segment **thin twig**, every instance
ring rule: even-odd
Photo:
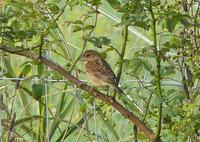
[[[86,47],[88,40],[89,39],[84,39],[85,38],[83,33],[83,36],[84,41],[82,50],[80,54],[76,60],[75,60],[70,69],[70,72],[73,70],[77,63],[80,59]],[[97,24],[98,14],[98,10],[97,12],[96,10],[95,20],[91,30],[90,31],[87,35],[86,37],[89,37],[93,32]],[[96,9],[97,11],[98,7],[96,7]],[[84,22],[86,20],[85,18]]]
[[[156,64],[157,69],[155,77],[157,85],[157,95],[161,97],[162,96],[161,81],[161,60],[159,51],[157,47],[157,39],[156,34],[157,36],[156,25],[156,18],[155,18],[153,9],[152,0],[150,0],[149,3],[149,11],[151,15],[152,21],[152,27],[154,43],[154,50],[156,57],[156,62],[157,66]],[[158,107],[158,115],[157,128],[155,140],[159,139],[160,137],[162,121],[162,103],[160,103]]]
[[[124,28],[124,34],[123,32],[124,39],[123,40],[122,47],[120,55],[120,60],[121,62],[124,58],[126,48],[128,37],[128,25],[125,25]],[[119,67],[117,75],[117,82],[119,82],[122,72],[123,63],[122,61],[119,65]]]

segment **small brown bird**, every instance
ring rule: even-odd
[[[87,61],[87,64],[86,62],[85,67],[86,71],[90,78],[96,86],[103,86],[101,87],[109,86],[113,88],[119,95],[124,94],[124,92],[118,87],[118,83],[115,75],[110,66],[107,62],[108,61],[104,60],[102,56],[97,51],[91,50],[86,50],[83,55],[82,57],[82,61]]]

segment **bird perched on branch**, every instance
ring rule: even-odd
[[[103,86],[101,87],[109,86],[113,88],[119,95],[124,94],[124,92],[118,87],[118,83],[115,75],[110,66],[107,62],[97,51],[91,50],[86,50],[83,55],[81,59],[83,61],[87,61],[85,65],[85,67],[86,71],[93,83],[97,86]]]

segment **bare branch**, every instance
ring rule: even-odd
[[[53,70],[57,71],[59,73],[72,83],[74,84],[78,87],[92,95],[97,98],[107,103],[113,107],[117,110],[125,117],[135,124],[146,136],[146,137],[152,141],[156,142],[160,142],[162,140],[158,139],[155,139],[155,134],[151,129],[146,126],[146,124],[131,112],[122,106],[114,97],[108,96],[96,90],[90,86],[89,86],[72,75],[67,71],[59,65],[46,58],[42,56],[39,58],[40,57],[36,54],[29,51],[24,51],[16,52],[16,50],[15,48],[11,48],[3,45],[0,45],[0,49],[6,52],[19,55],[22,56],[24,56],[33,60],[39,61],[47,66]]]

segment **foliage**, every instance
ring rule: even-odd
[[[14,0],[16,1],[5,0],[1,6],[0,17],[0,39],[1,45],[7,45],[16,48],[16,52],[26,50],[36,53],[39,57],[43,55],[58,63],[64,67],[75,76],[87,82],[82,63],[79,59],[85,49],[94,49],[101,52],[116,73],[121,85],[127,95],[125,98],[116,96],[121,103],[130,111],[135,114],[164,141],[168,142],[175,141],[192,141],[196,142],[200,141],[200,85],[199,81],[200,77],[200,2],[197,0],[179,0],[175,1],[157,0],[74,0],[44,1]],[[49,69],[39,62],[34,61],[17,56],[1,51],[0,78],[0,100],[1,136],[2,141],[7,141],[13,138],[17,141],[57,141],[133,141],[133,138],[142,141],[148,141],[147,137],[139,130],[139,132],[133,131],[133,124],[128,121],[107,104],[96,99],[67,81],[59,74]],[[149,45],[140,37],[150,37],[153,44]],[[118,23],[113,23],[113,14],[121,19]],[[142,36],[138,37],[132,34],[131,27]],[[109,95],[115,94],[111,89],[102,91]],[[108,18],[103,17],[107,11]],[[14,78],[23,78],[20,80],[15,80]],[[8,80],[5,78],[12,78]]]

